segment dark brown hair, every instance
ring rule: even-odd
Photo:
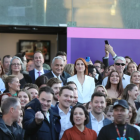
[[[130,108],[131,106],[132,112],[132,117],[130,121],[130,124],[135,124],[135,122],[137,114],[135,109],[129,102],[128,104]]]
[[[29,91],[25,89],[22,89],[17,92],[17,96],[18,98],[18,94],[21,92],[25,92],[28,96],[30,102],[31,100],[31,96]]]
[[[84,112],[86,119],[84,122],[84,125],[88,124],[89,120],[89,114],[85,107],[82,105],[78,105],[74,106],[71,110],[70,120],[73,125],[75,125],[73,118],[75,108],[76,109],[77,108],[81,108]]]
[[[87,75],[88,75],[88,66],[84,58],[79,58],[75,61],[74,68],[74,75],[78,73],[77,72],[75,68],[77,61],[80,60],[84,63],[85,67],[85,69],[84,74]]]
[[[63,83],[57,78],[53,78],[49,79],[49,81],[47,83],[48,86],[51,87],[55,84]]]
[[[66,86],[61,87],[59,94],[59,96],[61,96],[64,89],[67,89],[73,91],[75,90],[70,86],[66,85]]]
[[[35,84],[40,88],[41,85],[46,84],[47,87],[48,78],[46,76],[42,75],[40,76],[35,80]]]
[[[72,81],[70,81],[66,83],[66,85],[73,84],[77,87],[76,83]]]
[[[126,100],[127,102],[129,100],[129,96],[128,91],[132,91],[133,88],[137,86],[134,84],[128,84],[125,88],[122,95],[122,99]]]
[[[1,76],[4,75],[4,70],[2,64],[0,62],[1,72],[2,70]]]
[[[66,53],[62,51],[58,51],[56,55],[56,57],[59,56],[66,56],[67,59],[67,54]]]
[[[119,77],[119,83],[118,83],[116,91],[118,91],[119,95],[117,96],[120,97],[123,91],[122,79],[117,71],[113,70],[109,75],[106,87],[106,89],[110,89],[111,87],[111,85],[110,78],[113,72],[117,72]]]
[[[98,92],[96,92],[92,94],[91,98],[91,102],[92,102],[95,96],[100,97],[102,97],[102,95],[105,99],[106,101],[106,95],[104,93]]]

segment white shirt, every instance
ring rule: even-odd
[[[91,99],[91,97],[94,92],[95,87],[95,83],[94,78],[93,78],[89,76],[85,75],[85,80],[82,86],[77,77],[77,75],[75,75],[67,79],[67,82],[72,81],[76,83],[78,92],[78,102],[83,103],[88,103]]]
[[[104,115],[101,121],[99,123],[97,120],[92,114],[90,111],[91,120],[92,130],[94,130],[97,134],[98,135],[100,131],[103,126]]]
[[[71,111],[70,107],[69,110],[67,114],[64,113],[59,107],[58,105],[59,115],[61,117],[60,121],[61,125],[61,129],[59,137],[59,140],[62,138],[64,131],[72,127],[73,127],[73,126],[70,121],[70,117]]]
[[[125,88],[129,83],[130,85],[130,76],[129,76],[125,74],[123,74],[122,81],[123,88]],[[107,83],[108,79],[108,77],[105,77],[102,82],[102,85],[105,87]]]
[[[57,76],[52,72],[54,71],[51,71],[54,77],[59,79],[62,83],[61,82],[62,87],[64,85],[62,80],[61,79],[60,75],[58,76]]]
[[[0,90],[2,94],[5,90],[5,85],[2,79],[0,77]]]
[[[43,67],[41,71],[36,70],[38,69],[34,69],[35,71],[35,80],[39,77],[39,73],[37,72],[40,72],[40,76],[44,74],[44,72]]]

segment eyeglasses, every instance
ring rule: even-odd
[[[18,63],[14,63],[10,65],[17,66],[15,65],[19,66],[22,65]]]
[[[125,64],[123,63],[115,63],[115,65],[119,66],[122,65],[120,66],[125,66]]]

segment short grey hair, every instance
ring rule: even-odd
[[[120,56],[118,56],[114,61],[115,64],[117,60],[121,60],[125,62],[126,65],[126,61],[124,57]]]
[[[64,64],[64,61],[62,57],[60,56],[56,56],[58,57],[54,57],[52,61],[52,65],[54,63],[56,59],[59,59],[63,61]]]
[[[9,110],[12,106],[15,110],[17,106],[17,105],[21,103],[20,102],[18,98],[13,97],[9,97],[5,99],[4,100],[1,107],[2,113],[4,115],[8,113],[9,113]]]
[[[12,73],[11,66],[14,59],[18,59],[20,61],[21,67],[21,72],[20,70],[21,74],[24,70],[24,66],[20,58],[16,56],[14,56],[10,62],[8,75],[12,75]]]

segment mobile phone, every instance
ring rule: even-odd
[[[109,45],[109,44],[108,40],[105,40],[105,44],[108,45]]]
[[[86,62],[89,62],[90,61],[90,57],[86,57]]]

